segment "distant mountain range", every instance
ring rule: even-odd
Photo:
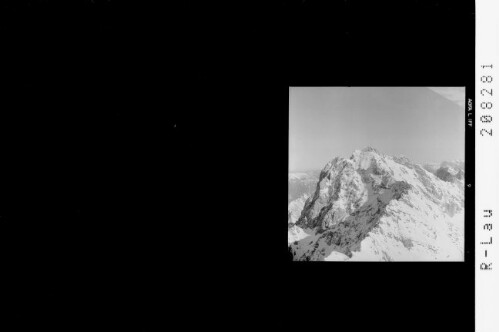
[[[333,158],[320,173],[293,173],[289,174],[288,213],[288,246],[294,260],[423,261],[462,261],[464,257],[464,161],[443,162],[439,165],[429,164],[419,165],[402,156],[388,156],[371,147],[356,151],[348,158]]]
[[[299,198],[304,194],[312,194],[314,191],[320,174],[320,170],[314,170],[310,171],[300,172],[288,173],[288,203]]]

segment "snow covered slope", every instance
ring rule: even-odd
[[[296,223],[296,222],[300,216],[306,202],[310,195],[306,194],[304,194],[299,198],[295,199],[295,200],[288,204],[288,225],[289,223],[293,224]]]
[[[288,245],[295,242],[299,241],[309,236],[309,234],[299,227],[295,225],[288,224]]]
[[[292,220],[298,215],[294,209],[288,219],[288,238],[295,260],[339,260],[384,261],[463,261],[464,233],[464,167],[453,165],[443,165],[434,174],[404,157],[393,157],[385,155],[369,147],[363,150],[356,150],[349,159],[335,158],[326,165],[320,174],[315,193],[306,200],[302,211],[294,226]]]

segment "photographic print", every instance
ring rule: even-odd
[[[289,87],[289,163],[288,186],[288,256],[295,261],[464,261],[465,105],[465,87]]]

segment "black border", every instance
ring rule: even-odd
[[[439,330],[473,330],[474,272],[471,265],[447,264],[348,264],[313,264],[303,268],[287,265],[287,252],[281,241],[283,211],[278,207],[287,190],[288,89],[290,85],[385,86],[467,86],[472,93],[474,74],[474,2],[453,0],[287,0],[271,2],[208,2],[184,1],[151,7],[149,3],[91,0],[70,1],[10,0],[3,3],[0,33],[4,39],[2,86],[2,149],[1,222],[7,278],[5,300],[14,329],[87,330],[120,326],[130,329],[150,331],[171,322],[164,319],[165,307],[186,312],[181,324],[226,325],[231,331],[243,327],[298,330]]]

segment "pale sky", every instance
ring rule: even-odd
[[[322,169],[328,161],[337,156],[348,158],[354,151],[370,145],[383,153],[391,155],[404,155],[415,162],[422,163],[430,162],[435,163],[453,160],[464,160],[465,104],[465,87],[437,87],[433,88],[419,87],[289,87],[289,171],[296,171]]]

